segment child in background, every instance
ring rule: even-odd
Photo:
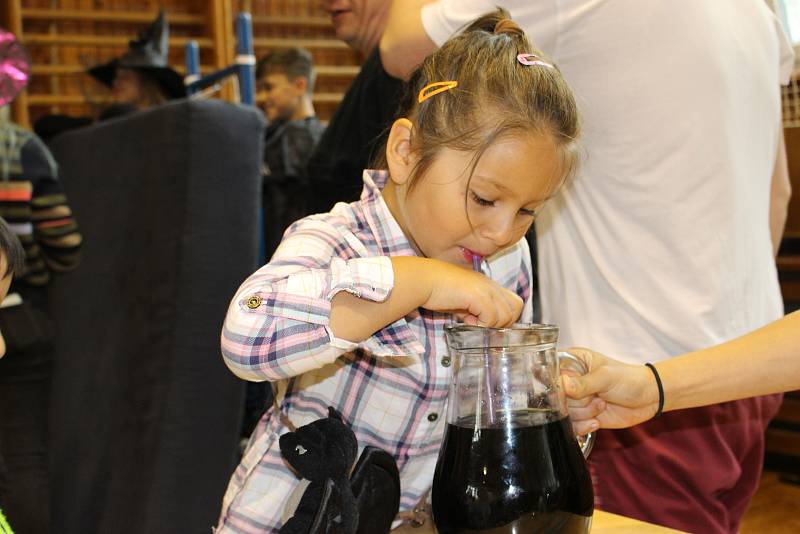
[[[50,314],[48,285],[54,276],[73,270],[79,263],[82,238],[59,179],[57,165],[51,153],[38,137],[8,119],[9,106],[0,108],[0,214],[20,241],[25,253],[25,268],[17,272],[8,297],[0,309],[0,328],[5,334],[6,355],[0,362],[0,452],[3,456],[7,486],[2,488],[5,513],[18,530],[27,534],[46,534],[50,528],[50,481],[48,443],[51,386],[55,348],[53,344],[54,324]]]
[[[8,292],[13,277],[25,272],[25,253],[20,242],[4,220],[0,217],[0,307]],[[6,470],[2,455],[0,453],[0,534],[12,534],[11,528],[3,513],[4,497],[7,489]],[[5,339],[0,331],[0,358],[4,357],[6,350]]]
[[[444,326],[457,321],[499,328],[531,319],[530,294],[531,267],[524,235],[540,207],[573,171],[577,162],[578,120],[574,98],[557,68],[542,59],[519,28],[502,10],[482,16],[423,62],[412,77],[400,112],[390,131],[383,161],[364,173],[364,189],[360,202],[337,204],[330,213],[308,217],[291,226],[271,261],[246,280],[231,302],[221,337],[224,360],[235,374],[248,380],[273,382],[277,385],[276,404],[259,422],[225,495],[217,533],[276,531],[293,513],[300,479],[283,463],[277,438],[287,431],[287,420],[298,427],[327,415],[327,406],[335,407],[355,432],[360,446],[372,445],[390,452],[398,464],[401,482],[401,518],[427,498],[445,426],[444,413],[451,373],[443,333]]]
[[[267,261],[277,248],[287,227],[309,213],[307,208],[308,188],[304,181],[308,160],[326,128],[315,115],[312,99],[316,75],[311,54],[303,48],[292,47],[273,51],[260,58],[256,67],[256,85],[261,108],[269,122],[265,132],[262,174],[263,178],[262,195],[264,254]],[[247,386],[244,419],[242,427],[242,441],[246,442],[272,398],[268,385],[249,382]]]
[[[263,191],[264,221],[267,260],[271,257],[280,242],[286,228],[296,220],[308,214],[305,208],[305,197],[309,194],[302,182],[305,175],[308,159],[326,128],[316,116],[312,100],[316,75],[311,54],[303,48],[294,47],[271,52],[260,59],[256,68],[258,97],[263,111],[269,122],[265,135],[264,158],[264,187]]]
[[[0,308],[8,292],[13,278],[24,273],[26,269],[25,264],[25,252],[19,240],[3,218],[0,218]],[[6,350],[5,338],[0,330],[0,358],[4,357]],[[2,492],[0,492],[0,503],[2,503]]]

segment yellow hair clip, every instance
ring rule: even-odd
[[[458,83],[457,81],[444,81],[442,82],[434,82],[427,85],[419,92],[418,99],[418,103],[421,103],[432,96],[457,87]]]

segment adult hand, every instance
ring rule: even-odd
[[[658,390],[654,375],[645,365],[633,365],[620,362],[593,351],[581,348],[572,348],[567,350],[585,363],[590,372],[580,376],[564,376],[563,381],[566,394],[569,398],[568,403],[570,417],[576,434],[582,435],[599,428],[624,428],[646,421],[654,416],[658,407]]]

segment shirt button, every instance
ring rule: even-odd
[[[262,302],[262,298],[254,295],[254,296],[249,297],[246,301],[246,306],[251,309],[256,309],[260,306]]]
[[[430,413],[427,417],[428,421],[433,422],[435,422],[438,418],[438,414],[434,412],[435,413]]]
[[[445,356],[441,358],[441,363],[443,367],[449,367],[451,363],[451,359],[449,356]]]

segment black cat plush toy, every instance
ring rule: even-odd
[[[280,530],[280,534],[377,534],[388,533],[399,508],[400,487],[398,470],[393,457],[381,449],[370,447],[365,448],[351,473],[358,449],[356,436],[333,407],[329,407],[328,417],[314,421],[280,437],[279,442],[281,453],[287,463],[302,477],[310,481],[293,515]]]

